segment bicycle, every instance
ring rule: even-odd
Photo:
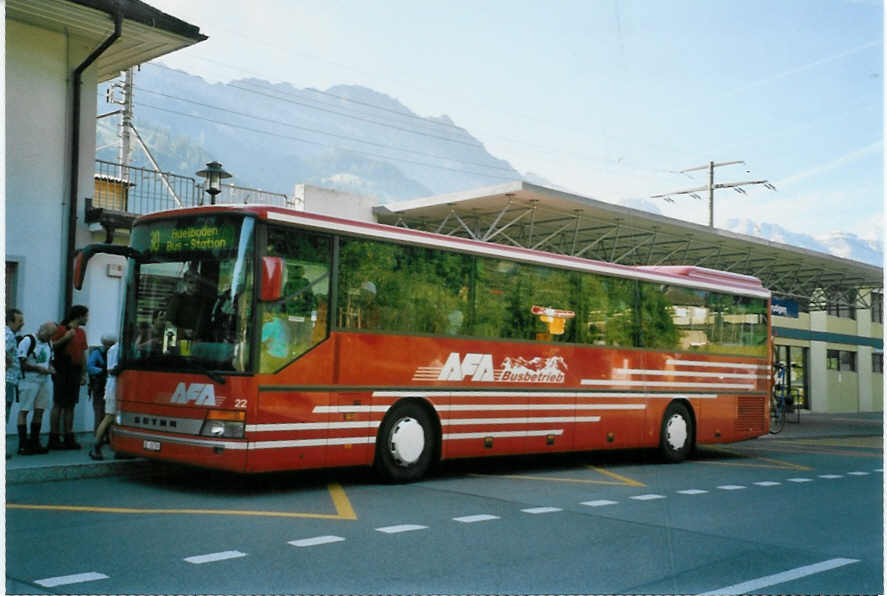
[[[770,425],[769,432],[772,434],[778,434],[784,428],[786,417],[786,406],[785,385],[784,381],[785,377],[785,366],[777,362],[775,365],[774,384],[770,404]]]

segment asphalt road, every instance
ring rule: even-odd
[[[446,463],[422,482],[408,485],[380,485],[370,471],[351,470],[249,477],[157,465],[150,474],[7,486],[7,593],[659,593],[883,593],[883,456],[880,436],[756,441],[701,451],[694,460],[677,465],[662,464],[649,452],[619,452]]]

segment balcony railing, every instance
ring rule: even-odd
[[[95,189],[88,211],[92,211],[93,218],[100,214],[99,210],[134,216],[183,207],[191,207],[208,204],[211,197],[205,192],[204,180],[199,181],[192,177],[133,166],[128,166],[96,159],[95,174]],[[215,204],[266,204],[298,208],[296,200],[284,194],[229,184],[222,184],[222,190],[215,198]],[[91,218],[88,212],[87,221]]]

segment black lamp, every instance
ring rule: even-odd
[[[233,176],[222,168],[222,164],[213,161],[206,164],[206,168],[197,172],[196,175],[207,180],[205,190],[210,196],[210,204],[215,204],[215,198],[221,191],[221,180]]]

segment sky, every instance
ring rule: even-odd
[[[446,115],[477,138],[493,155],[579,195],[611,202],[649,201],[664,215],[706,225],[709,201],[673,194],[674,203],[649,197],[708,184],[707,169],[683,174],[682,170],[719,162],[741,161],[745,163],[715,168],[715,184],[767,179],[777,190],[747,185],[745,196],[729,189],[715,191],[715,226],[724,227],[730,218],[748,218],[816,236],[848,231],[868,239],[883,237],[884,8],[881,0],[554,0],[547,2],[512,0],[386,1],[334,0],[147,0],[149,4],[198,27],[210,39],[157,60],[215,83],[251,77],[324,90],[339,84],[363,85],[395,98],[421,117]]]

